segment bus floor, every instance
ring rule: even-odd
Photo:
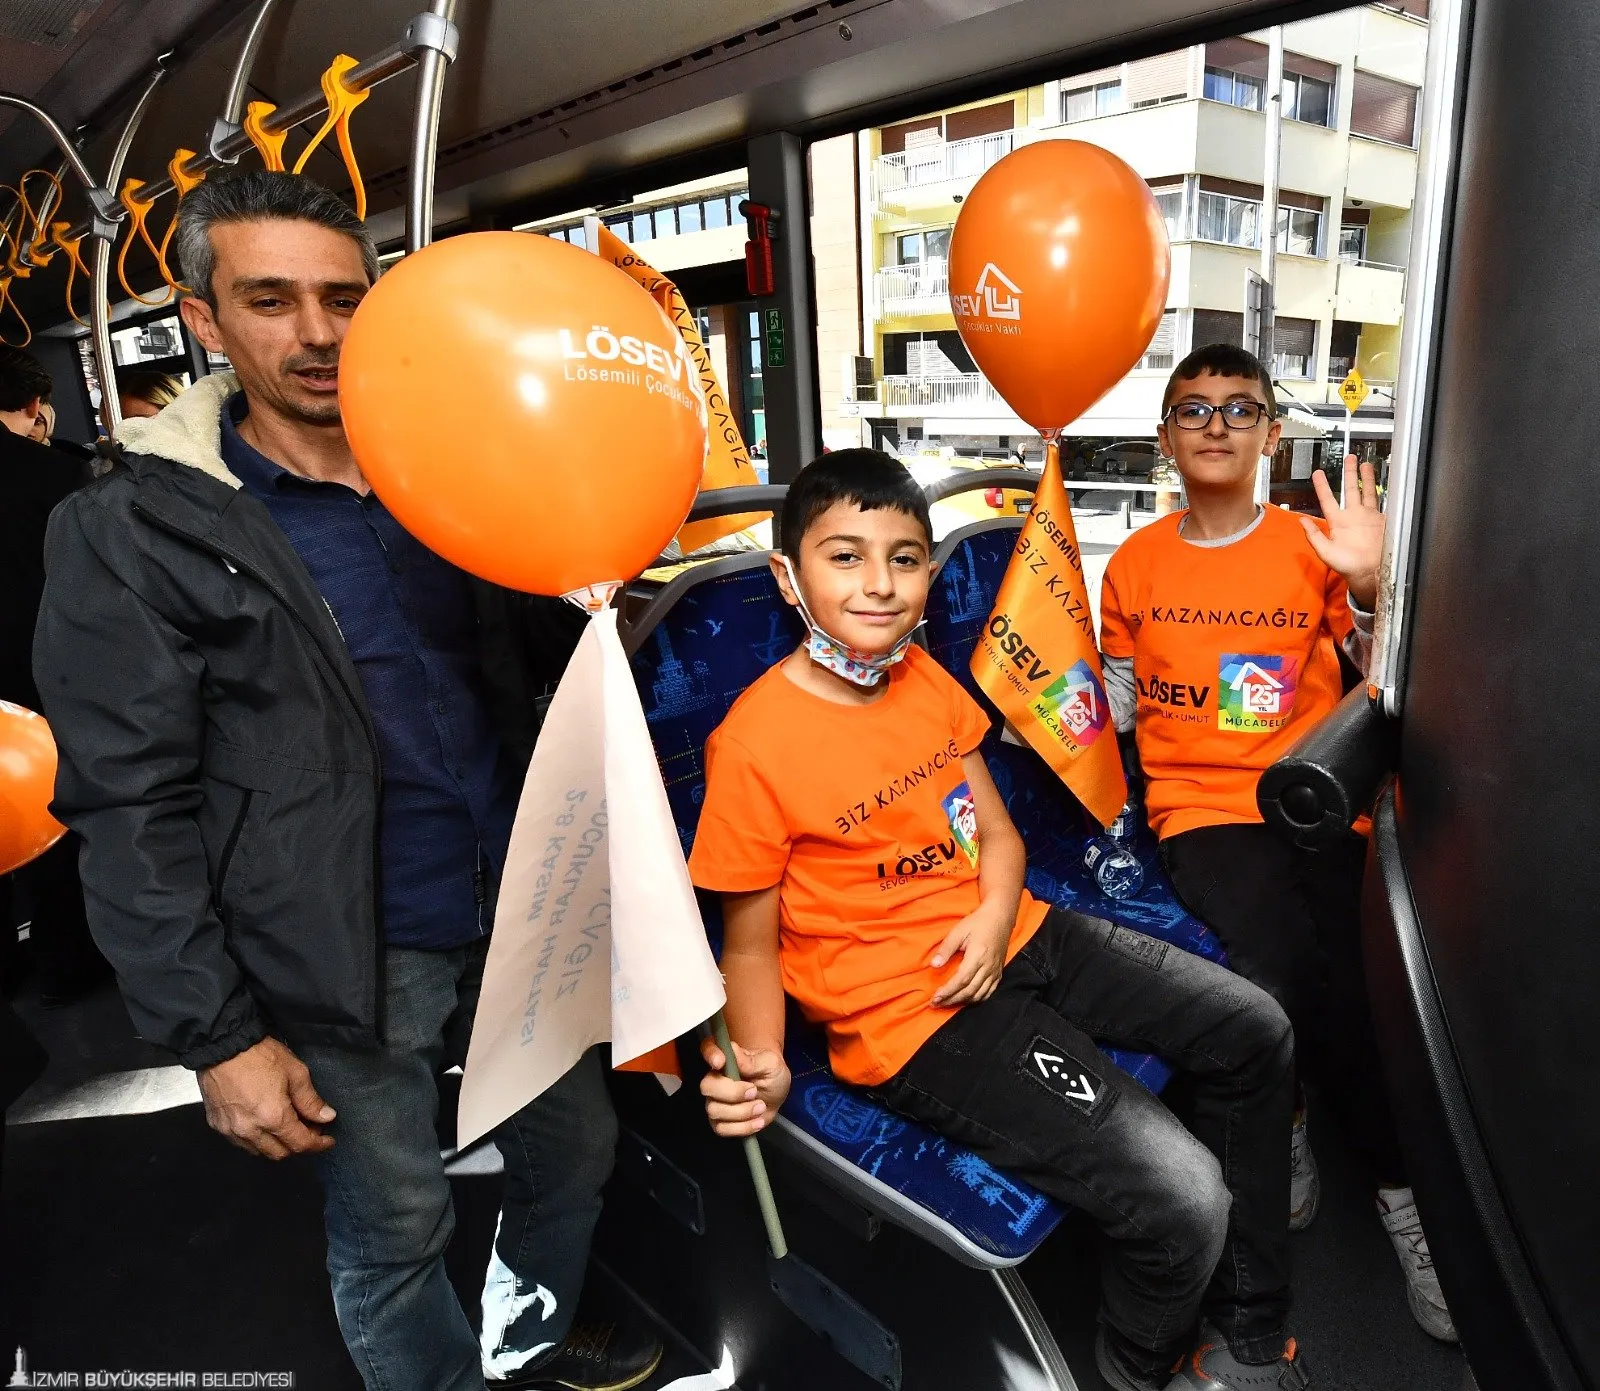
[[[35,1370],[294,1372],[294,1386],[322,1391],[360,1391],[334,1321],[325,1274],[318,1185],[308,1164],[270,1164],[232,1149],[208,1131],[189,1076],[135,1036],[117,995],[109,988],[64,1011],[39,1011],[25,986],[14,1005],[52,1052],[50,1069],[8,1114],[0,1205],[0,1375],[20,1345]],[[1461,1391],[1466,1373],[1460,1352],[1430,1340],[1410,1319],[1399,1268],[1331,1120],[1318,1113],[1313,1097],[1312,1132],[1325,1190],[1316,1224],[1294,1238],[1296,1305],[1293,1323],[1319,1391]],[[1025,1277],[1083,1391],[1103,1391],[1091,1355],[1096,1301],[1094,1235],[1086,1222],[1069,1218],[1024,1267]],[[499,1178],[468,1157],[453,1178],[459,1224],[447,1265],[471,1318],[493,1231]],[[699,1391],[729,1385],[667,1331],[668,1355],[645,1391]],[[591,1281],[602,1302],[624,1297],[598,1263]],[[858,1384],[841,1363],[840,1386]]]

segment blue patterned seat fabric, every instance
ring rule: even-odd
[[[716,571],[688,586],[641,643],[631,661],[683,849],[690,851],[705,791],[704,744],[739,694],[805,636],[798,614],[783,602],[762,557],[751,557],[747,567]],[[1063,1211],[1052,1199],[996,1170],[977,1156],[832,1078],[821,1032],[791,1011],[786,1054],[795,1080],[782,1115],[818,1144],[952,1229],[995,1265],[1011,1264],[1030,1253],[1058,1223]],[[1176,903],[1153,858],[1153,845],[1140,843],[1151,886],[1139,898],[1112,905],[1087,882],[1080,863],[1088,823],[1077,805],[1033,753],[991,739],[983,750],[1029,849],[1029,889],[1038,897],[1124,922],[1209,957],[1219,955],[1215,941]],[[999,532],[959,541],[930,595],[927,633],[933,654],[975,693],[966,663],[1005,566],[1014,532]],[[1154,1091],[1164,1086],[1171,1072],[1158,1058],[1107,1049],[1107,1056]],[[720,917],[714,895],[701,896],[712,944],[720,949]]]

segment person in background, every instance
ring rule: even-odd
[[[167,373],[138,368],[117,372],[117,388],[121,413],[124,420],[153,417],[178,397],[186,388],[181,378]]]
[[[32,428],[28,433],[28,438],[34,442],[47,445],[51,443],[55,428],[56,415],[53,406],[47,401],[42,401]]]
[[[48,518],[55,506],[88,480],[85,465],[34,437],[42,419],[53,425],[49,401],[54,386],[50,374],[34,356],[16,347],[0,347],[0,699],[38,712],[42,708],[31,670],[31,647],[44,584],[44,542]],[[31,921],[29,935],[42,1003],[51,1008],[77,998],[107,977],[108,971],[90,939],[77,872],[79,838],[68,835],[30,865],[0,880],[0,980],[18,977],[16,925],[20,916]]]

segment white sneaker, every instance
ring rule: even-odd
[[[1416,1321],[1429,1335],[1443,1342],[1457,1343],[1459,1338],[1438,1281],[1425,1235],[1421,1226],[1411,1188],[1379,1189],[1376,1208],[1390,1237],[1406,1279],[1409,1306]]]
[[[1319,1210],[1321,1190],[1319,1171],[1307,1137],[1305,1110],[1296,1111],[1292,1132],[1291,1149],[1291,1189],[1289,1227],[1291,1231],[1302,1231],[1311,1224]]]

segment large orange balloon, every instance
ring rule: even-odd
[[[955,226],[949,254],[950,299],[962,340],[985,376],[1023,420],[1039,430],[1064,428],[1138,363],[1160,323],[1170,276],[1170,252],[1163,218],[1145,181],[1118,157],[1096,146],[1073,140],[1045,140],[1020,148],[990,167],[966,197]]]
[[[537,235],[495,231],[448,238],[401,260],[368,294],[351,323],[339,363],[340,400],[345,428],[364,475],[404,527],[443,557],[489,581],[552,596],[593,584],[631,579],[657,557],[679,529],[698,489],[707,448],[707,414],[696,365],[672,324],[648,294],[620,269],[578,248]]]
[[[53,795],[58,755],[48,724],[41,716],[20,706],[0,701],[0,876],[27,864],[57,841],[67,830],[50,815],[48,808]]]

